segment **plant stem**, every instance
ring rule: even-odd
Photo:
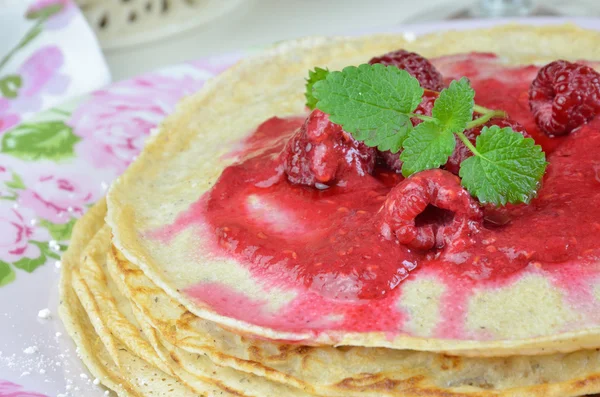
[[[410,113],[407,115],[412,118],[417,118],[423,121],[431,121],[436,122],[437,120],[437,119],[433,117],[420,114]]]
[[[490,120],[491,118],[496,117],[507,117],[506,112],[505,112],[501,110],[489,110],[480,117],[474,120],[473,120],[466,125],[466,129],[469,129],[483,124]]]
[[[464,134],[463,132],[456,132],[456,134],[459,138],[464,144],[473,154],[477,156],[481,156],[480,154],[475,147]]]
[[[40,18],[24,36],[20,40],[15,47],[10,50],[0,61],[0,71],[10,60],[24,45],[27,39],[35,30],[40,28],[46,20],[48,18]]]
[[[473,108],[474,111],[479,113],[484,114],[495,111],[492,109],[486,108],[482,106],[475,104]]]

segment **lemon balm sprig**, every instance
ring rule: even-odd
[[[481,202],[502,205],[509,203],[528,203],[534,195],[547,166],[544,151],[530,138],[526,138],[509,127],[484,127],[474,146],[465,135],[464,130],[482,125],[494,117],[506,117],[505,112],[485,108],[474,103],[474,91],[466,78],[452,81],[448,87],[441,91],[435,102],[430,116],[414,113],[421,101],[424,91],[417,80],[407,72],[394,66],[364,64],[357,67],[351,66],[339,71],[330,72],[325,69],[316,69],[308,75],[306,95],[309,108],[315,107],[328,114],[332,122],[340,125],[356,139],[383,151],[402,152],[399,158],[403,161],[402,172],[405,177],[426,169],[437,168],[445,164],[454,151],[457,136],[474,155],[461,162],[459,174],[464,187]],[[424,121],[416,126],[412,125],[411,118],[417,118]],[[480,115],[473,120],[474,112]]]

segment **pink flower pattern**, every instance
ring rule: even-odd
[[[97,197],[95,193],[98,189],[99,182],[92,180],[88,176],[71,172],[67,174],[61,173],[60,175],[50,172],[42,172],[37,174],[28,174],[25,178],[26,189],[19,193],[18,205],[24,207],[32,209],[38,217],[57,224],[67,223],[73,216],[80,217],[85,211],[86,205],[92,204]]]
[[[31,220],[35,218],[35,214],[32,210],[25,208],[16,208],[4,205],[0,207],[0,230],[3,230],[0,234],[0,260],[8,263],[12,263],[24,258],[34,259],[40,257],[40,248],[31,242],[48,240],[48,232],[37,226],[31,225]]]
[[[50,6],[59,5],[62,7],[60,11],[49,19],[44,26],[46,30],[54,30],[64,28],[72,19],[76,14],[76,7],[72,0],[38,0],[28,8],[28,14]]]
[[[0,199],[0,241],[0,260],[10,264],[25,258],[33,259],[41,256],[40,247],[34,243],[45,242],[50,239],[50,230],[39,223],[45,221],[58,226],[66,224],[75,217],[81,216],[89,205],[100,197],[107,183],[126,167],[139,152],[148,134],[175,106],[182,97],[198,90],[208,78],[230,66],[233,61],[221,62],[199,61],[180,66],[175,70],[166,70],[119,83],[95,92],[73,112],[66,122],[81,141],[75,144],[75,163],[24,162],[20,160],[0,154]],[[21,68],[24,81],[22,87],[23,99],[18,99],[19,111],[37,108],[36,95],[50,87],[60,90],[61,80],[56,73],[62,62],[61,55],[52,49],[46,48],[29,59]],[[45,65],[37,69],[35,65],[45,58]]]
[[[18,73],[22,79],[22,85],[18,97],[10,101],[11,109],[21,112],[29,112],[41,110],[42,102],[41,95],[60,95],[66,90],[69,80],[67,76],[59,72],[64,62],[64,57],[59,47],[55,46],[48,46],[39,49],[28,58],[19,69]]]
[[[59,72],[64,62],[64,57],[59,47],[55,46],[48,46],[39,49],[35,52],[21,65],[16,74],[20,76],[22,80],[22,85],[18,92],[18,96],[13,99],[0,98],[0,133],[9,129],[18,124],[21,118],[20,114],[30,112],[39,111],[42,107],[43,95],[50,95],[54,96],[62,94],[67,88],[69,81],[69,77]]]
[[[0,380],[0,397],[46,397],[45,395],[33,392],[22,391],[23,387],[8,381]]]
[[[110,88],[93,93],[90,99],[75,111],[68,123],[73,127],[76,134],[84,138],[77,148],[79,154],[98,168],[110,167],[122,172],[140,151],[146,138],[152,129],[168,114],[173,110],[175,105],[181,98],[198,90],[204,84],[205,78],[197,79],[189,75],[174,77],[157,73],[114,84]]]

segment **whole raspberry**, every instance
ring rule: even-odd
[[[469,140],[469,141],[475,145],[476,139],[480,134],[483,127],[486,126],[490,127],[497,124],[500,128],[511,127],[516,132],[520,133],[525,137],[530,137],[523,126],[518,122],[512,119],[496,118],[492,118],[485,124],[477,127],[465,130],[464,134]],[[473,155],[473,154],[457,136],[456,138],[456,144],[454,152],[449,158],[447,163],[445,164],[444,169],[457,175],[459,175],[460,163],[467,158]]]
[[[427,59],[418,54],[404,50],[400,50],[391,52],[379,57],[372,58],[368,63],[373,64],[393,65],[406,71],[418,80],[422,87],[434,91],[441,91],[444,87],[442,75],[439,72]]]
[[[302,126],[294,134],[287,143],[282,153],[284,169],[289,181],[296,184],[300,184],[324,188],[333,183],[346,173],[354,173],[360,175],[370,174],[373,170],[376,158],[375,149],[355,140],[351,135],[343,131],[342,127],[329,121],[328,115],[318,110],[314,110],[308,117]]]
[[[458,177],[446,171],[439,169],[430,169],[412,175],[392,189],[388,195],[381,212],[382,222],[382,235],[390,239],[394,234],[399,243],[418,250],[427,250],[457,243],[458,240],[468,238],[479,229],[482,223],[483,215],[479,205],[461,185]]]
[[[531,84],[529,91],[529,104],[538,127],[549,136],[565,135],[588,121],[600,112],[600,74],[590,67],[580,64],[559,60],[542,67]]]
[[[395,153],[388,151],[379,151],[377,152],[380,163],[383,163],[387,167],[397,173],[401,173],[402,164],[403,164],[399,157],[401,152]],[[424,115],[431,116],[435,100],[440,96],[437,92],[429,91],[425,91],[421,102],[415,110],[414,113]],[[411,123],[415,126],[419,124],[423,121],[416,118],[411,118]]]

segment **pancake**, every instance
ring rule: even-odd
[[[310,395],[297,388],[290,388],[283,384],[271,382],[263,378],[216,365],[205,355],[186,353],[178,355],[171,354],[159,343],[155,330],[149,326],[141,315],[134,313],[139,310],[122,294],[107,272],[106,265],[107,254],[110,250],[110,230],[105,226],[96,235],[85,251],[87,254],[79,270],[74,271],[74,286],[90,317],[98,323],[97,332],[105,342],[105,346],[117,346],[126,347],[127,351],[155,367],[170,375],[199,395],[240,396],[254,396],[275,397],[283,395],[293,397],[306,397]],[[116,362],[120,364],[119,352],[121,348],[109,349],[114,352]],[[191,367],[182,365],[183,359],[193,363],[192,373],[186,369]],[[126,363],[119,367],[127,367]]]
[[[536,356],[515,356],[508,358],[465,358],[422,352],[377,348],[347,347],[310,347],[255,340],[239,336],[200,319],[193,321],[188,311],[181,321],[171,325],[170,331],[153,326],[156,320],[144,314],[137,304],[145,302],[141,296],[146,295],[154,304],[171,299],[156,286],[130,263],[105,260],[112,250],[109,230],[101,225],[103,204],[99,203],[78,223],[79,237],[90,239],[87,245],[75,237],[62,278],[69,282],[74,274],[73,284],[80,297],[79,301],[72,288],[63,283],[61,315],[91,372],[120,396],[192,396],[320,396],[464,396],[574,396],[600,391],[600,353],[596,350],[586,350],[568,354]],[[204,344],[185,343],[191,336],[189,324],[205,323],[205,329],[195,331]],[[82,246],[80,267],[72,267],[70,259]],[[161,310],[177,313],[179,309],[161,305]],[[128,300],[127,292],[133,289],[137,298]],[[245,350],[243,358],[233,356]],[[175,335],[182,339],[169,341]]]
[[[102,384],[117,393],[118,397],[129,397],[153,395],[157,396],[175,393],[179,396],[194,396],[189,389],[178,383],[175,379],[129,353],[118,344],[108,338],[101,338],[91,321],[98,319],[88,317],[71,284],[72,275],[84,253],[86,245],[102,227],[106,208],[104,199],[88,211],[73,229],[75,234],[71,242],[68,252],[63,256],[63,263],[61,272],[60,297],[59,313],[67,331],[77,346],[78,355],[86,365],[94,377],[100,380]],[[107,350],[110,345],[112,351]],[[103,343],[108,342],[108,346]]]
[[[325,305],[336,307],[337,301],[316,294],[301,285],[291,287],[281,283],[277,277],[257,278],[243,262],[213,250],[208,224],[200,222],[178,230],[178,220],[190,214],[217,180],[225,168],[238,160],[240,143],[263,121],[275,115],[279,117],[306,116],[303,94],[306,71],[316,66],[337,69],[366,62],[373,56],[400,48],[416,51],[429,58],[473,51],[486,51],[498,54],[500,62],[507,65],[541,64],[558,59],[577,59],[600,60],[600,33],[569,26],[538,27],[507,25],[498,28],[433,34],[408,42],[401,36],[384,35],[355,38],[311,38],[283,44],[241,63],[210,82],[199,93],[182,101],[175,112],[160,127],[160,132],[147,145],[144,151],[109,190],[107,222],[112,232],[115,247],[134,267],[192,315],[241,334],[309,345],[347,345],[441,352],[471,356],[501,356],[575,351],[584,348],[600,347],[600,317],[594,315],[600,308],[599,295],[594,293],[579,296],[577,301],[568,299],[566,290],[556,287],[548,273],[534,266],[519,271],[507,285],[475,283],[468,286],[447,284],[440,272],[418,272],[408,278],[385,301],[386,307],[394,308],[390,315],[402,315],[409,320],[372,330],[361,331],[341,329],[336,324],[347,312],[333,310],[326,316],[307,317],[308,309],[295,307],[296,302],[313,302],[316,297]],[[454,314],[457,324],[452,335],[437,334],[431,331],[442,323],[441,312]],[[600,265],[594,262],[587,270],[585,288],[595,292],[600,286]],[[180,316],[170,306],[152,318],[172,325]],[[444,291],[459,289],[464,296],[464,304],[457,305]],[[208,300],[210,293],[198,295],[195,291],[206,291],[210,287],[215,291],[226,291],[225,298]],[[366,308],[357,323],[372,321]],[[569,283],[567,290],[581,288],[581,279]],[[193,332],[192,339],[177,339],[179,344],[202,338]],[[565,264],[565,269],[582,267],[579,262]],[[148,302],[137,304],[147,316]],[[368,308],[370,301],[348,304]],[[244,309],[232,314],[231,305]],[[165,327],[160,327],[162,336],[168,336]],[[302,313],[302,325],[295,313]]]

